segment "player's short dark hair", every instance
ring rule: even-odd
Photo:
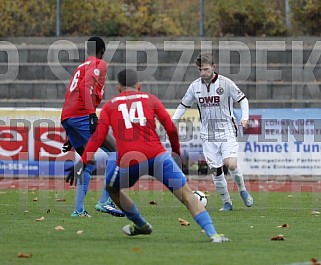
[[[124,86],[129,87],[133,86],[138,83],[138,77],[137,72],[132,69],[123,69],[125,70],[121,70],[118,74],[118,81],[121,86]]]
[[[206,51],[208,52],[203,52],[199,54],[195,60],[195,64],[199,67],[202,67],[200,66],[204,64],[208,64],[212,65],[215,64],[214,56],[213,56],[212,52]]]
[[[95,55],[102,51],[104,52],[106,48],[105,45],[105,43],[102,38],[97,36],[92,36],[94,37],[89,38],[87,42],[87,51],[88,55]]]

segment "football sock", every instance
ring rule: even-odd
[[[78,212],[82,212],[84,209],[84,200],[88,190],[90,182],[91,177],[91,173],[94,171],[95,167],[94,165],[90,164],[88,164],[85,169],[82,178],[82,184],[80,184],[80,181],[78,181],[77,186],[77,191],[75,208]]]
[[[231,171],[229,170],[230,175],[234,181],[237,184],[238,190],[239,191],[247,190],[246,189],[244,181],[243,175],[240,169],[239,168],[238,166],[235,171]]]
[[[205,210],[194,217],[194,219],[198,224],[205,232],[208,237],[210,237],[216,234],[216,230],[215,230],[213,222],[207,211]]]
[[[108,192],[106,188],[106,180],[105,180],[103,185],[102,190],[101,196],[99,200],[99,203],[104,203],[108,200],[109,200],[110,197]]]
[[[109,155],[107,160],[106,163],[106,174],[104,184],[103,184],[101,196],[99,200],[100,203],[104,203],[109,200],[110,196],[109,193],[106,188],[106,181],[108,176],[109,178],[111,174],[114,174],[116,166],[116,162],[117,158],[116,152],[109,152],[108,155]]]
[[[229,193],[227,187],[227,183],[223,172],[220,176],[216,176],[212,175],[212,178],[217,191],[220,195],[222,199],[224,202],[228,202],[231,204],[232,204]]]
[[[124,211],[123,209],[123,212],[129,220],[131,220],[137,227],[141,227],[145,225],[147,223],[141,215],[138,209],[135,204],[134,202],[131,207],[128,211]]]

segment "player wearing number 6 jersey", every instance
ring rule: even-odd
[[[105,42],[99,37],[91,37],[87,42],[87,52],[89,56],[86,61],[78,66],[74,72],[66,92],[65,100],[61,115],[61,121],[62,125],[66,131],[69,140],[63,147],[64,152],[70,150],[72,145],[79,155],[82,155],[85,146],[92,133],[96,130],[98,119],[96,115],[96,109],[99,105],[103,97],[107,71],[107,63],[102,59],[105,51]],[[95,168],[93,164],[89,164],[85,170],[83,183],[78,183],[77,188],[77,193],[75,209],[71,216],[78,216],[83,215],[91,217],[84,208],[84,199],[89,186],[91,175]],[[95,208],[100,211],[108,213],[117,216],[125,216],[122,212],[115,208],[113,204],[110,200],[108,192],[103,188],[101,197]],[[107,152],[116,150],[115,144],[113,138],[109,137],[102,147]],[[73,181],[67,178],[67,182],[70,182],[71,185]]]
[[[148,174],[153,176],[160,181],[188,208],[195,220],[205,231],[211,242],[219,243],[229,241],[229,239],[216,233],[213,223],[208,213],[201,202],[194,196],[192,191],[188,185],[185,177],[171,155],[166,152],[162,144],[156,131],[155,116],[166,130],[173,151],[176,155],[180,156],[180,148],[177,130],[169,115],[158,98],[151,94],[139,91],[141,86],[138,82],[137,75],[135,71],[128,69],[122,71],[118,74],[119,90],[120,94],[110,99],[103,107],[100,116],[98,126],[96,131],[90,139],[82,156],[82,161],[77,164],[75,172],[77,178],[81,177],[81,173],[83,168],[90,163],[95,152],[103,141],[110,127],[112,128],[116,141],[118,153],[117,166],[114,170],[106,170],[107,174],[107,188],[113,200],[116,204],[134,224],[123,226],[123,232],[128,235],[132,236],[143,234],[147,235],[152,233],[152,227],[141,215],[135,204],[123,190],[134,185],[140,176]]]
[[[75,70],[66,92],[65,100],[61,116],[61,120],[63,121],[69,118],[73,118],[82,116],[86,116],[96,114],[96,109],[100,103],[103,97],[107,71],[107,63],[102,58],[105,51],[105,45],[102,39],[97,37],[91,37],[87,43],[87,52],[89,56],[86,61],[78,66]],[[99,50],[96,55],[96,47],[95,42]]]
[[[241,126],[247,129],[249,114],[249,110],[248,101],[244,94],[236,85],[233,81],[215,72],[216,67],[212,53],[205,52],[198,55],[196,62],[200,72],[200,78],[192,82],[183,98],[181,103],[176,110],[172,118],[176,122],[183,116],[186,110],[196,103],[200,113],[201,125],[200,137],[203,143],[203,152],[207,163],[212,172],[212,176],[214,184],[224,203],[220,211],[229,211],[233,209],[222,167],[224,164],[228,169],[229,173],[237,185],[241,196],[246,206],[250,208],[253,204],[253,198],[247,191],[244,182],[243,175],[240,168],[237,163],[238,148],[237,135],[237,131],[238,127],[233,116],[233,102],[239,102],[242,110]]]

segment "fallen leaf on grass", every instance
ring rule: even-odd
[[[20,258],[31,258],[32,256],[32,254],[30,254],[21,252],[19,253],[18,253],[17,257]]]
[[[36,219],[36,221],[43,221],[45,219],[42,215],[42,217]]]
[[[150,201],[149,204],[153,205],[157,205],[157,203],[154,199],[153,201]]]
[[[65,202],[67,200],[63,198],[58,198],[57,197],[56,202]]]
[[[38,202],[38,198],[36,197],[32,200],[36,202],[37,200]]]
[[[134,250],[132,251],[136,252],[140,252],[141,249],[137,247],[132,249]]]
[[[179,218],[178,219],[178,220],[180,224],[180,225],[184,226],[188,226],[191,224],[189,222],[183,219]]]
[[[276,235],[278,236],[274,236],[270,239],[272,240],[277,241],[284,241],[285,240],[284,235]]]
[[[79,230],[75,233],[79,235],[83,233],[83,231],[81,230]]]
[[[320,261],[319,263],[317,259],[313,258],[311,260],[311,264],[314,265],[321,265],[321,264]]]
[[[58,231],[60,230],[64,230],[64,227],[60,226],[56,226],[54,229]]]
[[[311,214],[316,215],[320,215],[320,212],[318,211],[313,210],[311,213]]]
[[[289,226],[289,225],[285,223],[286,224],[283,224],[276,227],[278,228],[288,228]]]

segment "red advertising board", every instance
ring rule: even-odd
[[[261,134],[262,126],[262,115],[250,115],[249,118],[249,126],[248,128],[244,130],[244,134]]]
[[[18,127],[0,126],[0,160],[28,160],[28,154],[29,128],[25,127]]]
[[[64,129],[60,127],[38,127],[34,129],[34,160],[39,161],[43,160],[50,161],[54,160],[55,161],[64,161],[69,159],[72,160],[74,159],[74,153],[72,152],[63,153],[61,150],[62,145],[66,140],[66,135]]]
[[[6,160],[17,161],[22,160],[45,161],[59,161],[74,160],[75,156],[74,152],[63,153],[61,150],[62,145],[66,140],[66,134],[63,128],[59,127],[37,127],[32,130],[28,127],[6,126],[0,126],[0,160]]]

